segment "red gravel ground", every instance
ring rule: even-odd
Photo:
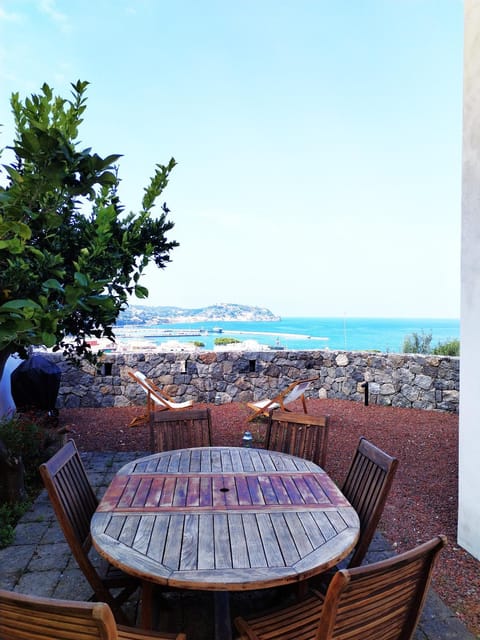
[[[458,438],[458,415],[448,413],[365,405],[349,401],[308,399],[309,414],[330,415],[330,429],[326,469],[337,482],[341,483],[359,439],[362,434],[378,446],[399,459],[399,468],[379,528],[398,551],[406,550],[440,533],[447,534],[449,541],[447,548],[442,552],[432,585],[443,600],[475,634],[480,634],[480,563],[456,544],[457,510]],[[98,409],[64,409],[60,411],[60,424],[67,427],[82,451],[148,451],[148,426],[128,427],[132,418],[142,413],[142,407]],[[260,446],[263,433],[263,424],[245,422],[251,413],[245,404],[233,403],[217,406],[211,405],[214,445],[240,445],[243,432],[249,428]]]

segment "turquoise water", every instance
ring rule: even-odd
[[[215,337],[233,337],[242,341],[255,340],[261,344],[273,347],[280,346],[286,349],[307,350],[315,349],[376,350],[384,352],[402,352],[404,338],[414,332],[421,334],[432,334],[432,346],[450,339],[459,338],[460,324],[458,319],[428,319],[332,318],[288,317],[276,322],[207,322],[157,325],[144,328],[143,332],[149,341],[159,343],[171,340],[186,342],[197,340],[203,342],[207,349],[213,349]],[[222,333],[211,333],[199,336],[164,338],[154,337],[155,328],[168,329],[194,329],[211,330],[215,328],[223,328]]]

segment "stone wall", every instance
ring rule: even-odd
[[[57,354],[48,355],[61,367],[62,375],[57,407],[96,407],[140,405],[145,403],[145,393],[128,375],[128,369],[139,369],[178,401],[191,399],[195,401],[219,404],[271,397],[297,379],[316,378],[305,396],[316,398],[334,398],[400,407],[443,410],[457,412],[459,401],[459,358],[435,356],[318,350],[314,351],[240,352],[152,353],[105,354],[96,368],[89,365],[79,369],[68,364]]]

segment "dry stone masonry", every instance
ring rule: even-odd
[[[441,356],[317,350],[311,351],[253,352],[135,353],[105,354],[96,368],[88,365],[80,369],[69,364],[58,354],[49,355],[62,370],[61,384],[56,407],[102,407],[140,405],[145,403],[145,395],[140,386],[131,380],[127,374],[128,369],[139,369],[178,401],[190,400],[219,404],[256,400],[274,395],[298,379],[317,378],[305,396],[316,398],[335,398],[398,407],[441,410],[458,412],[459,398],[459,358]]]

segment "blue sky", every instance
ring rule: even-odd
[[[463,11],[462,0],[97,0],[0,0],[0,146],[12,143],[12,126],[9,98],[14,90],[24,97],[39,90],[44,81],[65,97],[76,79],[89,80],[88,105],[80,139],[101,155],[120,153],[121,198],[128,210],[137,210],[153,167],[174,157],[178,162],[164,196],[176,226],[169,236],[181,243],[165,271],[151,269],[143,282],[150,290],[149,304],[195,307],[224,302],[264,306],[283,316],[459,317],[460,267]]]

